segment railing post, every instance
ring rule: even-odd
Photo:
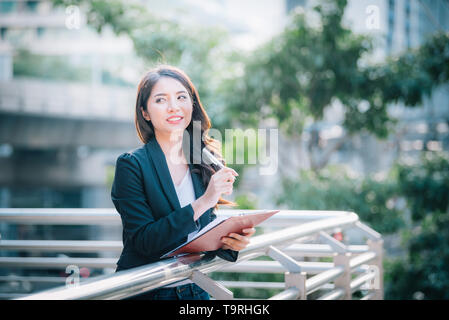
[[[299,290],[299,293],[297,299],[300,300],[306,300],[307,295],[306,288],[306,272],[302,272],[296,273],[285,272],[285,283],[286,289],[293,287]]]
[[[356,228],[357,228],[368,237],[367,244],[370,250],[376,253],[376,257],[371,265],[371,271],[376,273],[374,280],[371,287],[373,289],[373,294],[372,299],[377,300],[383,300],[383,240],[380,233],[365,225],[359,221],[354,224]]]
[[[343,299],[348,300],[352,300],[352,294],[350,285],[351,281],[351,273],[350,262],[352,255],[351,253],[336,253],[334,256],[334,266],[340,266],[344,268],[344,273],[339,277],[335,281],[335,289],[340,288],[344,290],[344,294]]]
[[[276,260],[280,262],[289,272],[285,272],[285,283],[286,289],[293,287],[298,289],[299,293],[297,299],[302,300],[306,300],[307,293],[306,290],[306,272],[303,272],[301,267],[298,262],[283,252],[273,246],[269,246],[267,251],[267,255]]]
[[[371,251],[376,252],[376,257],[370,267],[374,267],[371,271],[375,273],[375,277],[372,283],[371,288],[373,289],[373,293],[372,300],[384,300],[383,279],[383,239],[375,239],[377,240],[368,239],[367,244]]]
[[[201,272],[196,270],[195,269],[190,277],[192,281],[200,287],[211,295],[218,300],[233,300],[233,292],[228,289],[219,283],[213,280]]]

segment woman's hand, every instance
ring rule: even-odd
[[[194,211],[194,220],[196,221],[205,212],[216,205],[222,193],[223,194],[231,194],[233,190],[233,184],[235,180],[235,176],[238,176],[238,173],[234,170],[228,167],[224,167],[212,175],[210,181],[204,194],[199,198],[192,203],[192,207]]]
[[[242,232],[246,235],[242,235],[235,233],[230,233],[228,236],[222,237],[221,241],[225,245],[221,248],[226,250],[229,249],[236,251],[239,251],[243,249],[249,244],[250,240],[249,238],[255,233],[255,228],[246,228],[248,229],[243,229]]]
[[[225,167],[216,172],[212,175],[210,181],[206,190],[203,196],[211,208],[216,205],[221,195],[224,194],[228,195],[232,194],[233,188],[233,184],[238,173],[231,168]]]

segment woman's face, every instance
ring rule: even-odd
[[[142,109],[143,117],[147,120],[151,120],[155,130],[156,135],[161,135],[182,134],[189,124],[191,120],[193,110],[192,101],[186,88],[176,79],[169,77],[161,77],[152,88],[152,92],[147,102],[147,111]]]

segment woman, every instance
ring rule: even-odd
[[[202,138],[202,147],[206,147],[223,163],[215,141],[207,136],[211,123],[200,101],[198,93],[188,76],[181,70],[175,67],[163,65],[148,72],[139,82],[135,113],[135,123],[138,135],[144,146],[120,155],[117,160],[114,181],[111,193],[113,203],[121,216],[123,228],[123,250],[117,265],[117,271],[131,268],[157,261],[166,253],[183,243],[216,217],[213,211],[220,204],[234,204],[221,198],[223,194],[228,195],[232,193],[236,173],[233,169],[225,167],[221,169],[204,162],[193,161],[192,147],[188,149],[184,148],[186,139],[193,145],[194,124],[199,124]],[[209,299],[209,295],[188,279],[139,296],[145,299]],[[213,253],[229,261],[236,261],[239,251],[249,243],[249,238],[255,232],[254,228],[243,230],[244,235],[232,233],[222,239],[223,247]]]

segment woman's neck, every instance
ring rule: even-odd
[[[156,133],[156,139],[162,150],[167,160],[168,161],[173,164],[177,164],[186,163],[185,158],[182,147],[182,135],[177,135],[173,134],[165,135]]]

